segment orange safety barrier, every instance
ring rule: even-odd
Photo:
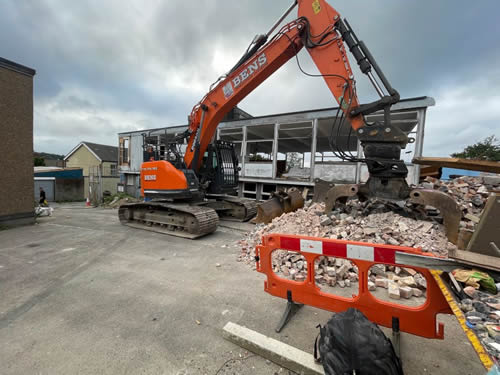
[[[257,271],[266,274],[265,291],[272,295],[283,298],[288,298],[289,302],[300,303],[335,312],[341,312],[351,307],[359,309],[373,322],[386,327],[393,327],[394,319],[399,320],[399,330],[427,338],[444,339],[444,325],[436,320],[436,314],[453,314],[439,287],[428,269],[396,263],[396,256],[398,252],[430,256],[434,255],[413,248],[348,241],[289,235],[271,234],[262,237],[262,245],[256,246],[256,263]],[[374,264],[387,264],[402,267],[412,268],[423,275],[427,282],[427,297],[425,303],[419,306],[415,307],[383,301],[376,298],[368,291],[368,271]],[[321,256],[327,256],[348,259],[358,267],[359,289],[357,296],[349,298],[334,295],[322,291],[315,283],[314,261]],[[285,279],[275,274],[273,270],[272,253],[276,250],[286,250],[299,253],[304,256],[307,263],[307,277],[305,281],[301,282]]]

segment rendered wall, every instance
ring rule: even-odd
[[[89,167],[98,166],[101,162],[84,146],[82,146],[72,154],[66,161],[66,168],[83,168],[83,176],[89,176]]]
[[[64,201],[80,201],[84,200],[84,182],[83,178],[56,178],[55,185],[55,200],[59,202]]]

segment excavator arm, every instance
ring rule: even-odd
[[[337,102],[345,108],[355,108],[359,106],[354,87],[354,78],[341,37],[335,29],[334,19],[341,16],[323,0],[317,1],[320,10],[315,12],[315,6],[311,5],[311,1],[296,1],[285,14],[286,16],[299,2],[299,18],[287,24],[267,42],[268,35],[261,35],[256,38],[256,45],[265,41],[265,44],[251,55],[247,54],[227,76],[216,85],[193,109],[189,119],[190,136],[185,157],[187,168],[198,169],[205,151],[212,140],[218,125],[224,116],[228,112],[291,58],[295,56],[306,44],[308,50],[319,69]],[[346,113],[354,130],[364,126],[364,121],[361,115],[352,116]]]
[[[294,20],[282,28],[280,32],[251,56],[247,56],[247,60],[236,67],[208,93],[193,109],[189,118],[189,139],[184,158],[187,167],[196,170],[200,168],[204,152],[212,141],[217,128],[223,117],[234,107],[265,80],[301,50],[303,46],[300,36],[302,24]]]
[[[408,173],[406,166],[400,158],[401,149],[405,148],[408,141],[407,135],[398,128],[391,125],[390,112],[391,105],[399,101],[399,94],[391,86],[363,42],[359,41],[346,20],[342,20],[339,13],[324,0],[296,0],[266,35],[257,36],[249,49],[231,71],[219,81],[193,109],[189,117],[188,144],[184,158],[187,168],[197,171],[201,166],[204,154],[213,139],[218,125],[224,116],[228,112],[272,74],[305,47],[311,56],[331,92],[363,147],[365,158],[354,160],[366,162],[371,177],[366,184],[360,188],[360,194],[392,199],[406,199],[410,191],[405,179]],[[354,77],[346,51],[346,47],[350,50],[361,70],[369,78],[380,98],[376,102],[360,105],[357,97]],[[363,116],[383,109],[385,115],[383,123],[366,124]],[[298,18],[282,27],[275,35],[271,35],[281,21],[298,5]]]

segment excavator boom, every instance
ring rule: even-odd
[[[359,107],[356,95],[354,78],[340,34],[335,29],[335,19],[339,19],[339,14],[323,0],[314,2],[302,0],[294,2],[285,15],[291,11],[295,5],[299,5],[299,18],[287,24],[268,41],[268,35],[258,36],[255,40],[266,43],[260,48],[256,48],[253,55],[246,54],[246,59],[242,59],[223,80],[219,81],[193,109],[189,118],[189,126],[190,134],[187,150],[184,157],[187,167],[196,170],[200,167],[203,155],[212,140],[218,125],[224,116],[228,112],[291,58],[295,56],[306,44],[308,50],[337,102],[342,106],[353,128],[357,129],[365,125],[362,115],[350,116],[347,109]]]

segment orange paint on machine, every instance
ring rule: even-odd
[[[150,161],[141,165],[141,194],[145,197],[145,191],[160,191],[164,190],[168,191],[175,190],[188,190],[188,184],[187,179],[184,173],[173,166],[170,162],[163,160],[158,160],[156,161]]]

